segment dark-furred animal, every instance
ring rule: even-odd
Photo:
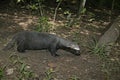
[[[16,42],[17,46],[17,51],[20,52],[25,52],[25,50],[37,50],[48,49],[50,52],[52,56],[57,56],[56,52],[57,52],[58,49],[62,49],[70,52],[76,55],[80,55],[80,50],[79,46],[75,43],[65,39],[52,34],[46,33],[37,32],[29,31],[21,31],[23,32],[16,33],[11,40],[3,49],[4,50],[8,50],[12,48],[12,46],[13,48]]]

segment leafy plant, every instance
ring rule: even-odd
[[[84,8],[81,10],[81,14],[85,14],[86,10],[86,8]]]
[[[81,80],[75,75],[71,77],[70,80]]]
[[[19,69],[20,73],[21,73],[19,78],[20,80],[23,79],[29,79],[33,77],[33,72],[29,70],[27,70],[27,65],[25,63],[21,63],[21,65]]]
[[[70,27],[74,24],[73,22],[73,18],[71,18],[72,13],[68,12],[70,11],[65,11],[64,14],[67,15],[67,20],[65,24],[65,27],[69,28]]]
[[[73,33],[73,41],[77,42],[78,44],[80,41],[79,32],[77,31]]]
[[[34,78],[34,74],[30,69],[29,71],[27,67],[30,67],[25,63],[24,62],[22,59],[22,57],[21,59],[18,55],[14,54],[11,54],[10,57],[9,57],[11,61],[16,68],[18,72],[19,76],[18,75],[18,80],[29,79]]]
[[[21,6],[30,10],[34,11],[38,11],[41,16],[43,16],[43,6],[45,5],[41,4],[45,1],[43,0],[28,0],[30,1],[24,0],[16,0],[17,5],[19,3],[24,3],[26,5],[23,6],[22,4]]]
[[[0,67],[0,80],[3,80],[4,76],[4,71],[6,67],[7,66],[2,66],[4,67]]]
[[[106,57],[105,45],[103,45],[100,47],[96,38],[93,37],[91,42],[90,40],[90,44],[89,42],[87,49],[88,47],[88,50],[90,53],[99,55],[101,57]]]
[[[53,72],[54,72],[52,68],[51,68],[49,69],[45,72],[45,76],[46,75],[44,79],[45,80],[52,80],[53,78],[53,74],[52,76]]]
[[[51,26],[48,22],[48,18],[43,16],[39,18],[37,27],[35,29],[36,31],[41,32],[49,32],[51,27]]]
[[[106,78],[106,80],[109,80],[113,77],[110,77],[114,74],[112,73],[116,74],[114,73],[119,73],[120,71],[120,63],[118,58],[116,57],[114,58],[109,55],[106,54],[107,51],[105,51],[105,47],[107,46],[103,45],[102,47],[99,47],[98,42],[94,37],[90,43],[89,42],[89,47],[88,48],[90,53],[94,54],[99,55],[102,62],[103,62],[101,66],[102,70],[105,74]],[[109,46],[112,46],[110,43]]]
[[[104,59],[102,59],[103,63],[101,67],[102,67],[102,71],[103,71],[107,79],[105,80],[109,80],[113,78],[114,77],[116,77],[116,78],[115,80],[117,79],[117,77],[118,75],[119,77],[120,69],[120,62],[119,55],[119,51],[116,51],[116,47],[115,47],[112,49],[114,53],[111,53],[111,55],[109,55]],[[115,52],[114,50],[115,48]],[[118,53],[118,54],[117,55],[117,53]],[[113,74],[114,74],[114,75],[113,76]]]

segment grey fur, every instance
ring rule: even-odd
[[[25,52],[25,50],[37,50],[48,49],[50,52],[52,56],[57,56],[56,52],[57,52],[58,49],[63,49],[67,51],[71,52],[76,55],[80,55],[80,49],[78,45],[77,44],[70,41],[57,36],[52,34],[44,33],[37,32],[27,31],[23,31],[18,33],[14,36],[13,36],[12,40],[5,46],[3,50],[8,50],[12,48],[13,46],[14,48],[14,44],[17,43],[17,51],[21,52]]]

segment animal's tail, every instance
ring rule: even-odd
[[[10,41],[3,49],[4,50],[8,50],[14,47],[16,40],[14,36]]]

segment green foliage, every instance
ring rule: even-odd
[[[74,25],[74,19],[72,17],[72,12],[71,14],[69,10],[67,10],[63,12],[65,13],[63,14],[67,15],[67,20],[64,26],[67,28],[73,27],[71,26]]]
[[[95,14],[89,11],[87,11],[87,14],[89,18],[92,18],[96,16]]]
[[[10,58],[11,61],[16,68],[18,72],[19,76],[17,76],[18,80],[21,80],[34,78],[34,73],[32,71],[28,70],[28,66],[29,67],[27,64],[26,65],[24,61],[23,63],[22,57],[21,59],[18,55],[14,54],[11,54],[9,58]]]
[[[102,59],[103,64],[101,66],[102,67],[102,71],[105,73],[105,76],[106,76],[106,80],[112,80],[113,79],[113,80],[116,80],[117,78],[115,78],[115,77],[118,77],[119,75],[118,73],[120,73],[120,58],[119,58],[119,54],[120,52],[116,50],[116,47],[113,46],[116,46],[116,44],[113,45],[111,45],[114,48],[112,49],[112,53],[110,55],[107,55],[107,57],[103,59]],[[114,78],[113,78],[114,77]]]
[[[108,58],[103,59],[103,63],[101,67],[102,67],[102,71],[105,73],[106,79],[107,80],[108,80],[112,79],[113,75],[118,75],[119,72],[120,74],[120,63],[119,58],[118,60],[115,56],[115,58],[111,57],[106,57]]]
[[[63,14],[67,15],[71,14],[69,10],[67,10],[63,12],[65,13]]]
[[[48,23],[48,18],[43,16],[39,18],[37,27],[35,29],[36,31],[41,32],[49,32],[51,27],[51,24]]]
[[[30,4],[32,5],[28,5],[27,8],[33,10],[38,10],[38,6],[34,4]]]
[[[31,1],[31,3],[27,5],[27,8],[33,10],[39,10],[41,6],[43,6],[42,2],[45,0],[34,0],[36,1]]]
[[[43,15],[43,11],[42,7],[45,5],[41,4],[45,1],[43,0],[28,0],[30,1],[24,0],[17,0],[17,3],[24,3],[26,5],[20,5],[23,7],[28,9],[32,11],[36,11],[41,15]]]
[[[77,31],[73,33],[73,41],[77,42],[78,44],[80,42],[79,31]]]
[[[24,0],[17,0],[17,3],[24,2]]]
[[[81,11],[82,14],[85,14],[86,10],[86,8],[83,8]]]
[[[61,0],[56,0],[56,2],[59,2],[63,0]]]
[[[87,49],[88,47],[88,50],[90,53],[99,55],[99,56],[104,58],[104,57],[108,56],[106,55],[105,46],[106,45],[102,45],[101,47],[99,47],[98,42],[96,39],[97,38],[92,38],[92,42],[91,40],[90,43],[89,42]]]
[[[4,67],[0,66],[0,80],[3,80],[4,78],[4,71],[6,67],[5,65]]]
[[[106,80],[109,80],[113,77],[110,77],[114,74],[115,76],[115,74],[120,72],[120,63],[118,58],[116,57],[111,57],[109,53],[109,56],[107,53],[106,55],[105,47],[107,46],[102,45],[104,46],[100,47],[99,48],[97,40],[94,38],[93,38],[92,42],[89,43],[89,47],[88,48],[90,53],[95,54],[99,56],[102,62],[101,68],[102,66],[102,70],[105,74],[106,78]]]
[[[46,76],[45,77],[43,80],[52,80],[53,79],[53,75],[52,75],[54,71],[53,70],[51,67],[50,69],[48,69],[45,73]]]
[[[22,63],[19,70],[20,71],[20,75],[19,78],[18,76],[19,80],[25,79],[29,79],[33,77],[33,72],[29,70],[27,70],[27,65],[24,63]]]
[[[75,75],[71,77],[70,80],[81,80]]]

